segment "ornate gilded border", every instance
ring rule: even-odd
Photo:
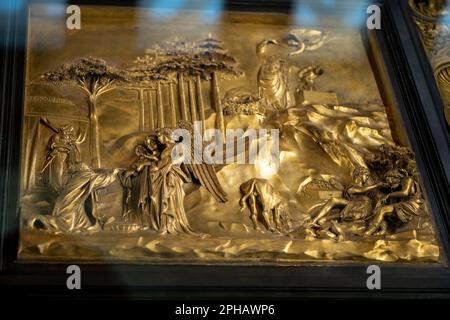
[[[433,69],[437,84],[439,88],[444,105],[444,114],[447,122],[450,126],[450,13],[448,9],[448,4],[443,0],[409,0],[409,5],[412,12],[412,17],[420,34],[421,40],[428,57],[430,63]]]

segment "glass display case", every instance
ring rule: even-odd
[[[448,64],[445,2],[435,1],[408,1],[368,3],[364,1],[312,1],[248,2],[215,0],[187,2],[180,1],[101,4],[93,1],[71,6],[55,1],[36,1],[17,7],[13,38],[16,42],[9,46],[11,80],[3,109],[4,163],[3,228],[3,266],[7,273],[31,272],[53,279],[49,269],[60,273],[69,263],[87,268],[91,285],[107,289],[119,277],[121,285],[151,288],[212,287],[252,288],[263,276],[265,285],[275,291],[281,281],[298,293],[311,287],[324,287],[331,292],[347,287],[349,296],[365,285],[366,265],[382,265],[385,286],[418,294],[424,288],[420,277],[437,279],[426,284],[433,289],[449,289],[447,262],[449,215],[449,134],[443,110],[447,110]],[[94,276],[102,271],[109,280],[97,282]]]

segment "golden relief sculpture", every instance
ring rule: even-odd
[[[444,115],[448,125],[450,126],[450,60],[449,56],[450,52],[450,27],[448,23],[448,19],[449,15],[446,0],[410,0],[410,6],[413,11],[413,18],[421,37],[424,48],[428,55],[430,63],[434,71],[435,78],[444,103]]]
[[[344,29],[334,32],[290,26],[280,22],[280,16],[268,16],[269,25],[236,13],[225,14],[222,21],[203,25],[196,13],[183,14],[183,20],[158,22],[157,30],[134,18],[133,8],[118,12],[108,8],[85,8],[86,30],[73,35],[79,44],[41,44],[47,33],[55,29],[58,21],[42,20],[46,13],[36,7],[31,10],[29,42],[28,80],[22,153],[21,241],[18,255],[20,259],[169,261],[194,262],[293,263],[310,260],[440,261],[439,249],[412,151],[394,141],[361,38],[357,31]],[[124,47],[130,40],[137,40],[135,47],[115,52],[111,42],[96,48],[90,35],[92,30]],[[103,14],[122,20],[121,29],[108,29],[109,21]],[[354,74],[360,75],[363,81],[354,79]],[[252,163],[252,149],[257,153]],[[142,40],[149,49],[142,49]]]

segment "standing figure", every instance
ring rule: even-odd
[[[271,56],[264,59],[257,75],[258,95],[262,102],[268,107],[277,110],[286,109],[290,104],[290,100],[288,90],[288,82],[287,73],[284,60],[274,56]]]
[[[151,135],[146,138],[144,143],[137,145],[135,151],[137,159],[133,165],[124,172],[123,181],[125,189],[125,202],[124,204],[125,210],[124,218],[126,222],[138,224],[144,229],[150,228],[154,230],[158,230],[152,197],[153,187],[153,176],[157,168],[157,164],[160,154],[156,137],[157,136]]]
[[[41,119],[41,122],[54,132],[54,133],[50,139],[47,149],[47,154],[41,171],[44,175],[44,181],[51,187],[53,191],[58,192],[61,190],[64,185],[68,168],[70,163],[79,161],[81,160],[80,151],[78,147],[84,140],[86,135],[86,130],[83,136],[80,134],[76,137],[73,125],[64,125],[63,127],[56,129],[51,125],[47,119]]]
[[[156,224],[157,228],[161,234],[170,234],[183,233],[192,234],[194,233],[187,219],[183,203],[185,194],[183,187],[184,183],[190,182],[190,178],[181,168],[181,163],[174,162],[171,155],[176,143],[172,138],[169,130],[157,130],[157,140],[165,147],[161,154],[161,159],[158,163],[158,169],[154,174],[152,199],[154,200]]]
[[[185,146],[185,150],[192,151],[189,158],[194,160],[186,162],[184,157],[171,157],[179,143],[188,143],[184,141],[177,141],[171,129],[165,128],[156,130],[156,135],[158,142],[162,147],[160,159],[157,165],[157,169],[152,176],[152,199],[154,206],[156,222],[157,227],[160,234],[175,234],[180,233],[195,234],[188,221],[184,207],[184,201],[185,193],[182,185],[188,182],[196,182],[207,189],[210,194],[218,201],[223,202],[227,201],[226,194],[220,185],[213,166],[202,162],[202,159],[196,159],[198,156],[193,145]]]

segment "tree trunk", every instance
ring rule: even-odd
[[[189,121],[187,112],[185,95],[184,82],[184,78],[182,74],[180,74],[182,73],[178,74],[178,78],[179,94],[180,104],[179,104],[181,109],[182,119],[185,120]]]
[[[170,120],[170,124],[172,127],[176,127],[177,121],[176,116],[176,112],[175,101],[173,84],[171,82],[169,85],[169,95],[170,113],[171,118]]]
[[[216,124],[219,130],[221,131],[222,135],[223,141],[225,141],[225,126],[223,112],[221,103],[220,98],[220,93],[219,89],[217,76],[216,72],[213,72],[211,76],[211,93],[212,97],[211,99],[213,106],[214,109],[216,113]]]
[[[97,97],[92,95],[89,98],[89,114],[90,136],[90,143],[91,165],[94,168],[101,168],[100,149],[99,141],[98,122],[96,107],[96,101]]]
[[[161,86],[160,82],[158,80],[157,85],[157,110],[158,114],[157,116],[158,122],[158,126],[159,128],[163,128],[164,126],[164,113],[162,93]]]
[[[144,88],[138,88],[138,97],[140,101],[139,120],[139,130],[140,132],[144,131],[145,127],[145,109],[144,92]]]
[[[152,90],[148,90],[147,92],[148,96],[148,111],[149,119],[148,117],[149,123],[149,129],[151,129],[151,130],[155,128],[154,121],[154,115],[152,99]]]
[[[200,119],[202,123],[202,131],[206,130],[205,129],[205,112],[204,108],[203,97],[201,87],[201,80],[200,76],[197,76],[196,88],[197,94],[197,98],[198,108],[200,116]]]
[[[38,170],[36,169],[37,157],[38,154],[37,149],[39,144],[43,142],[40,141],[40,117],[34,116],[30,116],[26,118],[27,132],[27,136],[25,142],[25,152],[26,156],[24,158],[24,174],[22,178],[23,182],[22,186],[25,186],[25,190],[28,190],[35,186],[36,178],[36,173]]]
[[[194,88],[194,84],[193,81],[195,80],[189,80],[188,84],[189,94],[189,101],[191,113],[192,125],[197,119],[196,104],[196,100]]]

